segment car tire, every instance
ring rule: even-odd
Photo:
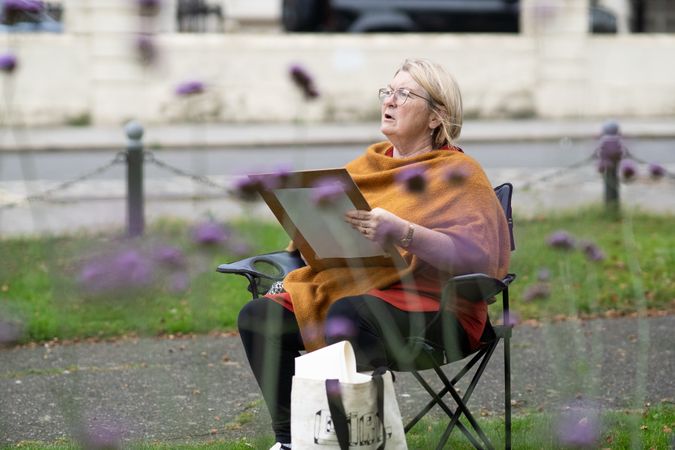
[[[282,5],[282,22],[283,26],[286,31],[297,32],[315,31],[320,28],[322,16],[322,0],[283,0]]]

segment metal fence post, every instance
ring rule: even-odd
[[[127,234],[132,237],[141,236],[144,231],[144,209],[143,186],[143,168],[144,156],[142,138],[144,130],[142,126],[137,121],[131,121],[125,125],[125,131],[128,139],[127,144]]]
[[[619,131],[619,126],[617,122],[611,120],[603,124],[601,137],[597,155],[599,159],[600,168],[603,174],[605,207],[608,212],[618,213],[620,210],[620,188],[618,172],[620,163],[626,152]]]

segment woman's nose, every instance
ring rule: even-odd
[[[392,93],[392,94],[384,98],[383,103],[382,101],[383,106],[396,106],[396,104],[395,97],[396,97],[395,93]]]

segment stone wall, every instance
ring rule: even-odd
[[[6,112],[2,120],[29,125],[75,123],[120,124],[134,117],[148,124],[193,121],[259,122],[374,120],[378,114],[377,89],[388,82],[399,63],[406,57],[427,57],[446,65],[455,75],[463,91],[466,114],[472,117],[513,117],[572,118],[618,116],[642,117],[675,115],[675,60],[667,56],[675,53],[675,35],[628,35],[600,36],[587,34],[583,13],[588,0],[576,0],[543,12],[525,2],[526,15],[521,35],[389,34],[356,35],[251,33],[183,34],[162,31],[165,18],[160,18],[154,29],[160,56],[154,65],[142,66],[133,47],[140,23],[130,3],[117,0],[67,0],[80,2],[66,18],[66,34],[17,34],[6,37],[6,45],[19,57],[19,66],[13,75],[4,74],[0,89]],[[314,76],[322,97],[307,103],[289,80],[288,67],[299,62]],[[206,93],[189,98],[178,98],[173,91],[180,82],[194,79],[207,83]]]

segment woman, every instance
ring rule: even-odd
[[[426,60],[405,60],[388,86],[378,91],[381,102],[381,131],[389,140],[370,146],[363,155],[345,166],[373,209],[369,211],[349,211],[344,219],[368,239],[378,242],[391,241],[399,247],[407,267],[332,268],[317,272],[308,266],[291,272],[283,282],[284,293],[254,300],[243,308],[239,317],[239,329],[249,362],[259,384],[271,415],[277,442],[273,449],[290,448],[290,395],[295,358],[302,349],[310,351],[347,338],[354,347],[359,371],[382,366],[403,365],[414,357],[406,347],[406,337],[425,333],[427,338],[462,356],[477,348],[487,320],[486,302],[472,303],[460,298],[453,302],[446,322],[430,321],[439,307],[443,282],[453,275],[480,271],[496,278],[506,275],[510,250],[506,218],[480,165],[454,145],[462,125],[462,102],[456,82],[441,66]]]

